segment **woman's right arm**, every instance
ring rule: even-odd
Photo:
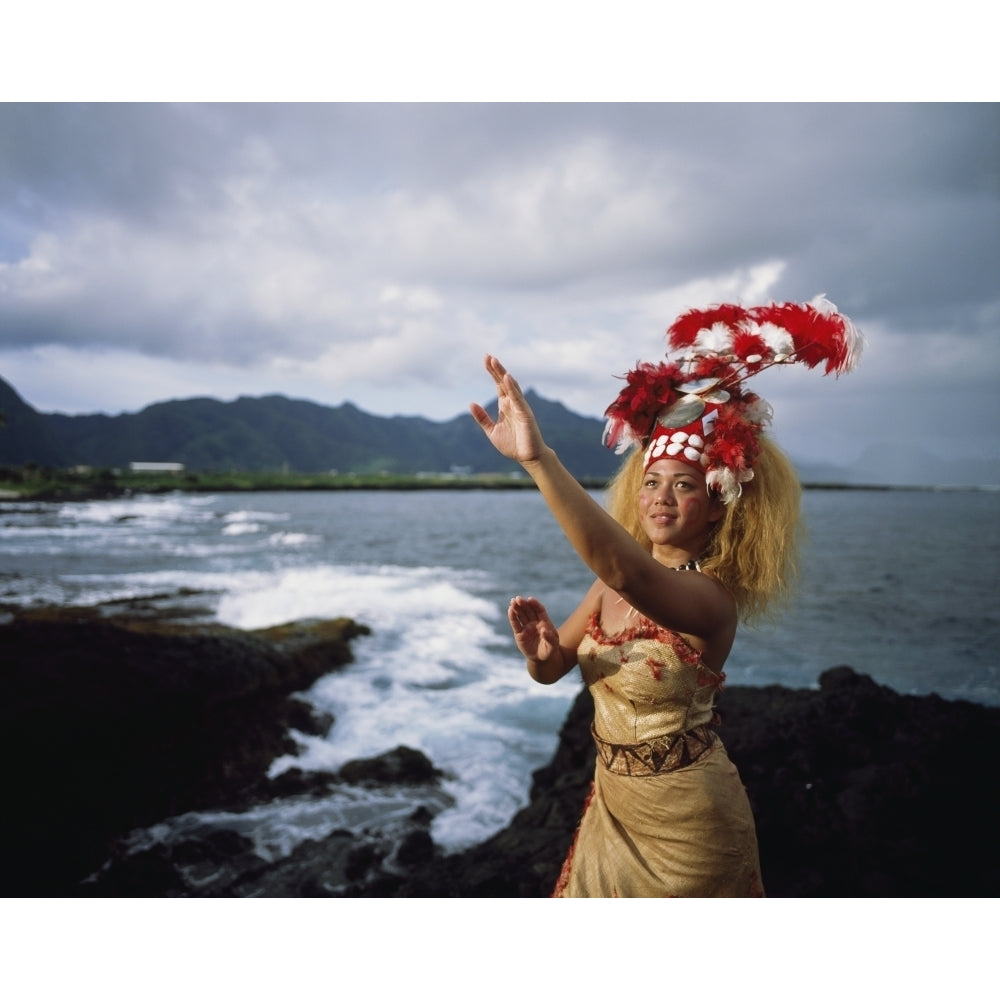
[[[487,355],[486,368],[496,383],[499,413],[495,422],[481,405],[471,404],[470,411],[498,452],[520,463],[533,480],[573,548],[591,571],[612,591],[624,598],[637,611],[666,628],[712,641],[721,635],[731,638],[737,612],[728,591],[705,574],[676,572],[661,564],[598,504],[544,442],[536,420],[518,384],[495,357]]]
[[[556,629],[543,605],[534,598],[515,597],[511,600],[508,610],[508,617],[518,648],[525,657],[527,669],[532,678],[540,683],[551,684],[565,676],[577,663],[577,650],[592,614],[599,609],[604,585],[597,579],[581,603],[560,628]]]

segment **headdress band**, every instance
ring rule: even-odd
[[[627,385],[606,412],[604,443],[622,453],[634,444],[645,448],[644,466],[665,457],[683,461],[705,473],[708,488],[718,492],[727,504],[741,496],[742,484],[753,478],[753,469],[760,451],[759,435],[771,418],[771,407],[765,400],[744,388],[748,378],[776,364],[801,363],[812,369],[823,362],[826,374],[838,375],[853,370],[859,360],[864,341],[861,332],[822,295],[805,304],[787,302],[751,308],[728,304],[683,313],[667,331],[668,346],[682,356],[656,364],[643,362],[625,376]]]

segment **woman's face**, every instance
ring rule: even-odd
[[[707,540],[711,525],[724,514],[722,502],[707,492],[704,474],[685,463],[672,459],[659,459],[650,465],[643,477],[638,496],[638,509],[643,528],[655,547],[680,550],[695,555],[699,554]]]

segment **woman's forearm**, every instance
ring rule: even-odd
[[[581,559],[606,586],[621,593],[640,562],[641,549],[634,540],[589,494],[563,465],[554,451],[547,446],[537,458],[521,464],[532,478],[564,533]]]
[[[497,417],[494,421],[480,404],[469,404],[472,415],[499,453],[520,463],[534,481],[569,542],[602,584],[614,591],[640,613],[667,628],[697,636],[711,636],[735,614],[731,599],[716,582],[699,574],[678,574],[666,571],[619,523],[612,518],[564,467],[553,449],[545,444],[533,414],[516,380],[493,355],[486,355],[485,366],[497,386]]]
[[[557,645],[547,659],[541,660],[526,656],[525,661],[528,673],[534,681],[546,685],[554,683],[566,675],[576,664],[575,657],[570,658],[564,648]]]
[[[728,598],[723,599],[717,585],[698,574],[680,574],[664,571],[631,535],[596,502],[562,464],[553,450],[545,446],[536,457],[521,464],[535,482],[564,533],[580,557],[606,587],[615,592],[646,617],[676,631],[703,636],[712,634],[726,616],[722,612],[729,607]]]

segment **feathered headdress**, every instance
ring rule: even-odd
[[[776,364],[802,363],[811,368],[824,363],[824,374],[850,372],[859,360],[864,341],[861,332],[822,295],[805,304],[787,302],[750,308],[729,304],[684,313],[667,330],[668,345],[681,357],[661,363],[641,363],[625,376],[627,385],[607,410],[604,443],[622,453],[635,444],[646,448],[645,466],[660,458],[675,458],[704,471],[708,487],[728,503],[740,496],[743,484],[753,478],[753,468],[759,453],[759,434],[771,419],[770,404],[745,388],[746,379]]]

